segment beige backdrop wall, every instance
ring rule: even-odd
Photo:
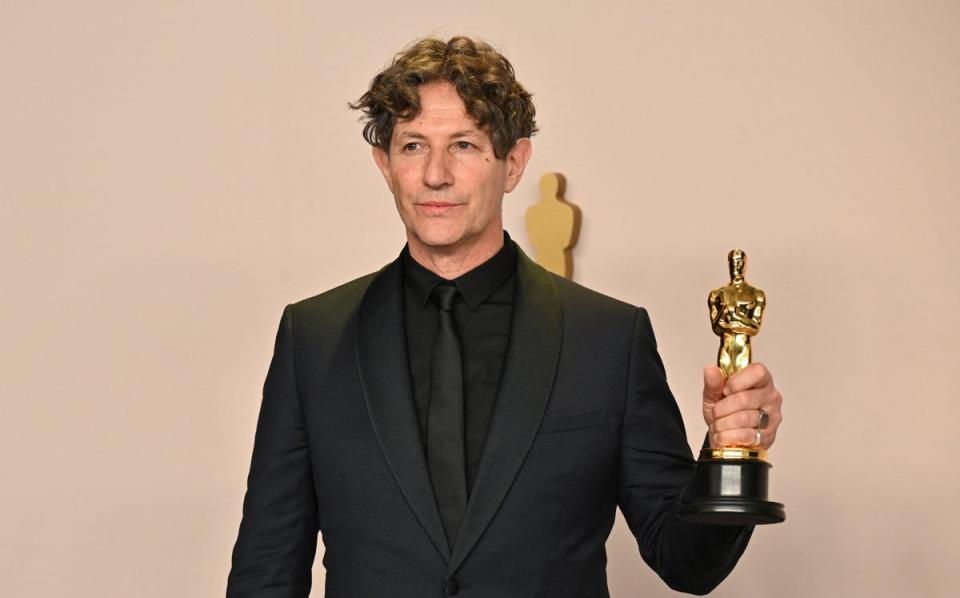
[[[261,389],[282,307],[391,261],[403,243],[403,231],[346,101],[355,99],[393,52],[419,35],[464,32],[483,36],[507,52],[536,99],[541,132],[526,179],[505,203],[505,226],[528,249],[522,218],[543,172],[563,171],[569,179],[568,197],[585,211],[581,241],[575,252],[577,282],[650,309],[669,375],[695,445],[704,431],[698,414],[701,366],[713,359],[716,341],[707,324],[705,293],[725,280],[725,251],[739,245],[752,256],[751,279],[768,292],[771,307],[756,349],[786,395],[786,422],[774,451],[773,494],[787,504],[788,523],[758,530],[744,558],[716,596],[945,596],[958,581],[957,369],[960,185],[960,4],[946,1],[644,2],[323,3],[275,1],[53,2],[6,0],[0,4],[0,422],[0,593],[7,597],[221,596],[237,529]],[[672,595],[640,560],[628,531],[619,521],[608,545],[610,585],[616,597]],[[314,595],[322,595],[323,574],[318,553]]]

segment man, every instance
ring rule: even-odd
[[[381,270],[285,308],[265,386],[244,506],[227,592],[230,597],[303,597],[309,594],[318,531],[324,535],[327,597],[607,597],[604,544],[619,506],[638,542],[641,555],[672,588],[705,594],[730,573],[753,529],[681,522],[676,513],[695,468],[678,409],[669,391],[646,312],[553,275],[531,262],[502,229],[501,198],[518,184],[531,153],[535,109],[506,59],[484,44],[460,37],[445,42],[427,38],[398,55],[355,106],[368,116],[364,132],[406,228],[408,242],[398,259]],[[756,363],[726,382],[718,367],[704,371],[704,408],[710,444],[771,446],[781,420],[780,398],[765,367]],[[770,426],[757,431],[761,408],[769,414]]]

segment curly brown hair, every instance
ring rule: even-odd
[[[503,160],[518,139],[531,136],[538,130],[534,119],[535,111],[531,95],[516,81],[513,68],[509,61],[487,43],[458,35],[445,42],[436,38],[426,38],[415,42],[396,55],[390,65],[374,77],[369,88],[351,108],[364,111],[363,137],[369,143],[388,151],[396,120],[416,117],[421,110],[418,89],[421,85],[442,81],[452,83],[464,102],[467,112],[476,122],[478,127],[489,132],[495,156]]]

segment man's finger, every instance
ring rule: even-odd
[[[714,406],[713,413],[715,419],[719,419],[738,411],[764,409],[772,417],[779,414],[782,399],[778,391],[767,389],[750,389],[730,395],[722,399]]]
[[[769,448],[773,443],[775,439],[775,434],[766,430],[760,430],[758,439],[758,431],[752,428],[747,429],[739,428],[737,429],[724,431],[711,434],[711,446],[744,447],[755,447],[765,449]]]
[[[760,412],[757,408],[756,410],[741,410],[722,417],[716,418],[713,423],[712,431],[717,432],[723,432],[728,430],[757,428],[760,421]]]
[[[766,367],[760,363],[752,363],[742,370],[731,376],[723,390],[723,395],[728,396],[749,389],[772,385],[772,377]]]

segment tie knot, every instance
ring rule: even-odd
[[[459,295],[459,292],[456,286],[445,284],[437,284],[431,293],[431,299],[438,307],[442,311],[452,311],[454,303]]]

